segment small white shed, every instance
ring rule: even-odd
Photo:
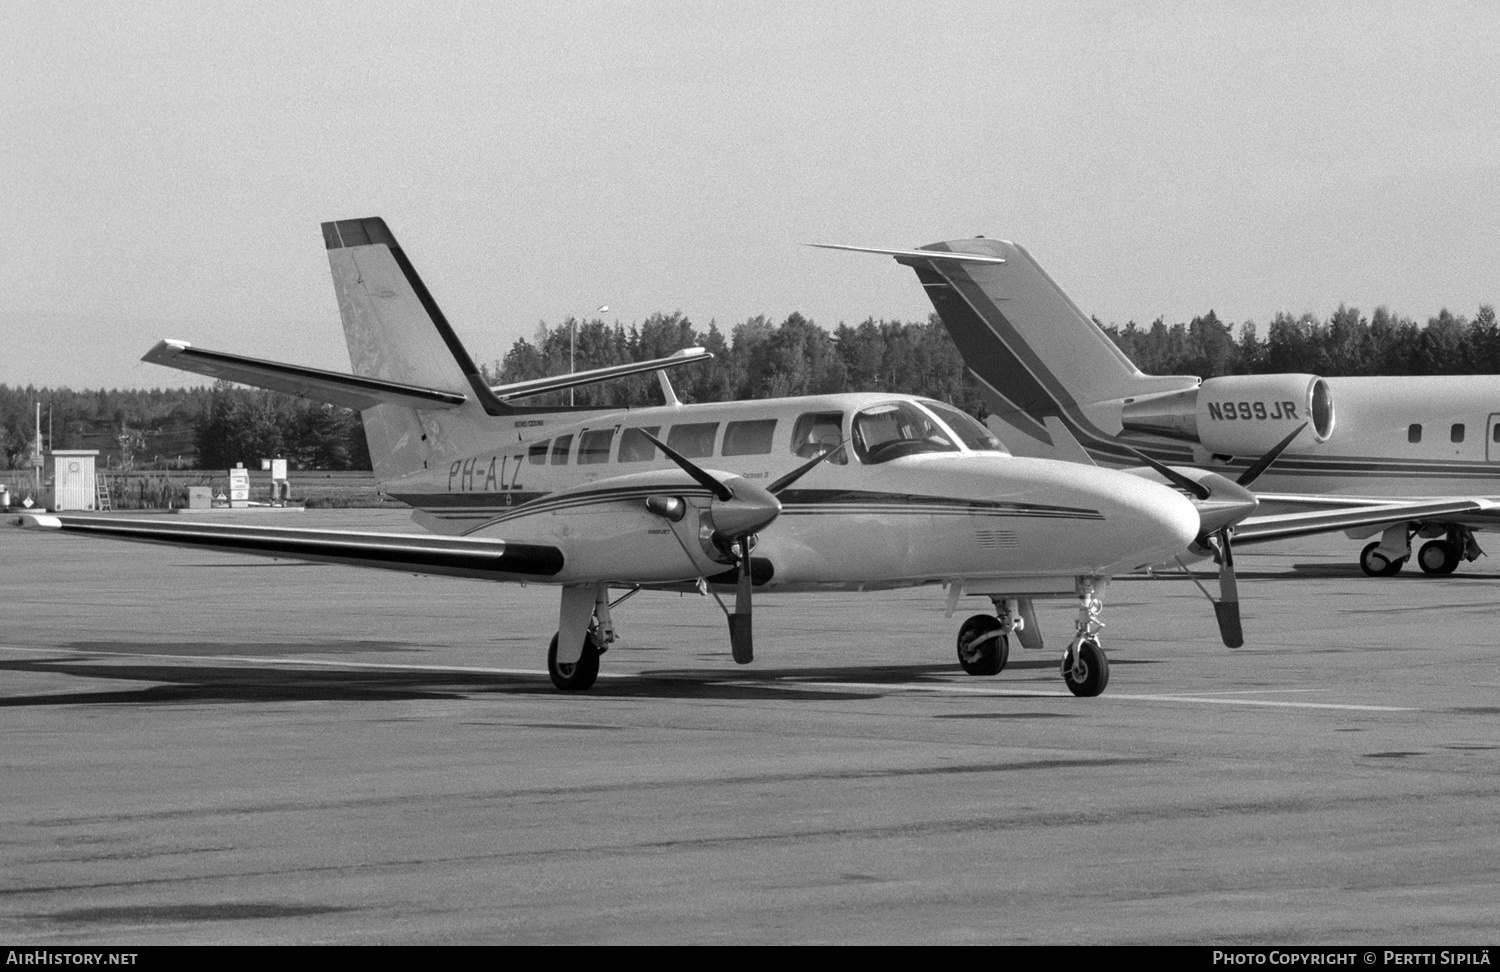
[[[97,505],[95,462],[99,450],[56,450],[51,454],[53,459],[54,509],[59,511],[74,510],[94,510]]]

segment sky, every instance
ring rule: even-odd
[[[1211,309],[1228,322],[1383,305],[1423,322],[1444,307],[1468,315],[1500,298],[1500,5],[1480,3],[1300,3],[656,2],[31,2],[8,0],[0,18],[0,384],[85,387],[172,387],[206,380],[138,361],[158,339],[348,371],[319,222],[382,215],[476,359],[490,363],[538,328],[609,305],[605,318],[626,325],[678,310],[703,327],[800,312],[826,328],[876,318],[924,321],[931,309],[912,273],[886,257],[810,249],[810,241],[901,248],[980,234],[1021,242],[1083,309],[1112,324],[1186,321]]]

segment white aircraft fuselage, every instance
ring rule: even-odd
[[[711,496],[634,431],[648,430],[718,477],[766,486],[841,441],[851,445],[816,467],[780,496],[781,514],[758,534],[754,554],[756,587],[775,590],[872,589],[935,583],[962,583],[968,593],[1073,594],[1076,576],[1104,576],[1166,559],[1192,541],[1200,526],[1191,503],[1166,487],[1121,473],[970,448],[959,431],[947,430],[947,443],[908,445],[921,451],[885,459],[862,448],[856,424],[903,404],[938,422],[922,399],[892,394],[842,395],[498,417],[510,440],[490,449],[429,462],[429,468],[381,484],[384,492],[419,511],[418,518],[436,532],[550,545],[562,551],[564,564],[550,582],[608,581],[629,586],[682,583],[731,571],[733,558],[708,540]],[[674,522],[647,508],[651,496],[681,497],[687,514]],[[820,445],[806,441],[815,427],[826,436]]]

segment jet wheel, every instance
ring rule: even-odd
[[[1070,692],[1081,697],[1092,697],[1100,695],[1108,684],[1109,669],[1106,656],[1096,641],[1088,639],[1079,646],[1080,663],[1075,671],[1073,652],[1071,648],[1065,653],[1062,664],[1062,674]]]
[[[975,676],[988,676],[997,674],[1002,671],[1008,659],[1008,638],[1002,635],[988,638],[983,637],[1001,628],[1000,620],[993,616],[980,614],[971,617],[960,627],[957,638],[957,654],[960,665],[967,674]]]
[[[1384,577],[1393,576],[1400,571],[1405,562],[1405,558],[1392,561],[1388,560],[1382,555],[1376,552],[1380,545],[1380,541],[1375,541],[1363,548],[1359,561],[1361,569],[1366,575],[1374,577]]]
[[[1444,575],[1453,573],[1457,567],[1461,556],[1458,546],[1445,539],[1428,541],[1420,549],[1418,555],[1418,564],[1423,572],[1432,575]]]
[[[563,691],[583,691],[592,687],[598,676],[600,664],[599,659],[600,653],[594,643],[591,635],[586,635],[582,654],[576,663],[565,664],[557,662],[558,637],[555,633],[551,640],[547,657],[548,674],[556,688]]]

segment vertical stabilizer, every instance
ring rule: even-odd
[[[453,410],[426,410],[385,403],[361,411],[376,479],[382,482],[426,469],[445,466],[451,458],[474,453],[494,434],[493,416],[509,414],[515,410],[494,397],[480,375],[479,370],[381,218],[373,217],[321,224],[353,370],[356,375],[464,394],[465,404]]]
[[[1006,444],[1019,455],[1048,455],[1057,448],[1047,427],[1049,418],[1057,418],[1086,449],[1111,454],[1120,450],[1112,438],[1120,432],[1120,400],[1197,387],[1196,376],[1150,376],[1141,372],[1043,270],[1023,247],[1004,241],[977,238],[932,244],[915,251],[893,252],[899,262],[913,268],[971,372],[981,381],[992,414],[1022,435],[1005,436]]]

